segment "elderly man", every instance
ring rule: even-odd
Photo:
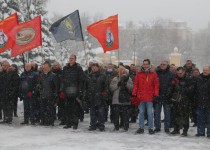
[[[34,96],[35,92],[36,82],[37,74],[31,69],[32,67],[30,63],[26,63],[25,66],[25,71],[21,74],[20,91],[21,99],[23,99],[24,109],[24,121],[20,124],[29,124],[29,118],[32,125],[35,125],[35,115],[34,117],[35,109],[35,100],[36,100]]]
[[[172,72],[170,71],[170,67],[168,63],[168,61],[161,61],[161,63],[159,67],[158,65],[156,72],[158,76],[160,85],[159,86],[159,96],[156,98],[155,103],[154,119],[155,127],[155,132],[160,132],[161,128],[161,110],[163,106],[164,112],[164,118],[165,116],[164,123],[164,128],[166,133],[169,133],[169,131],[171,119],[170,117],[171,113],[170,101],[168,95],[168,89],[172,81],[174,76]]]
[[[4,123],[12,124],[13,110],[13,100],[17,93],[18,93],[19,89],[19,83],[20,79],[16,71],[14,71],[14,68],[10,67],[10,65],[7,61],[3,61],[2,63],[2,67],[3,71],[0,74],[0,78],[1,86],[0,84],[1,94],[1,101],[4,115],[3,122]]]
[[[198,77],[196,89],[198,105],[197,103],[197,132],[196,137],[205,136],[205,125],[207,121],[207,137],[210,138],[210,67],[206,66],[207,67],[203,67],[203,73]]]

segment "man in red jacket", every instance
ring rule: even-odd
[[[155,98],[155,97],[159,95],[159,81],[156,73],[154,69],[151,68],[150,60],[149,59],[145,59],[143,62],[143,64],[140,72],[136,74],[133,90],[132,95],[138,98],[141,102],[138,107],[139,109],[139,124],[140,128],[138,129],[136,133],[140,134],[144,133],[144,119],[145,109],[147,110],[148,120],[149,130],[149,134],[154,134],[153,127],[153,101]]]

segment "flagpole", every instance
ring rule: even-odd
[[[119,69],[120,59],[120,53],[118,48],[118,67]],[[120,71],[119,74],[119,79],[121,75],[120,76]]]
[[[81,23],[79,23],[81,31],[83,44],[85,54],[86,58],[86,65],[88,68],[88,59],[86,49],[86,41],[84,39],[83,35],[81,22],[80,15],[79,16],[79,22]],[[77,9],[78,13],[79,15],[79,11]]]
[[[23,62],[23,66],[25,72],[25,58],[23,53],[22,52]]]
[[[62,61],[64,61],[63,56],[63,52],[62,54],[63,50],[62,52],[63,46],[65,48],[62,43],[61,41],[60,43],[60,47],[61,51],[60,49],[62,55],[61,56],[61,65],[64,66],[64,62]]]
[[[26,2],[27,6],[27,18],[28,20],[27,21],[31,20],[30,19],[30,8],[32,1],[33,0],[26,0],[27,4]],[[26,53],[27,59],[28,64],[29,62],[29,52]]]
[[[83,45],[85,54],[86,60],[86,65],[88,68],[88,59],[86,49],[86,43],[87,42],[83,41]]]

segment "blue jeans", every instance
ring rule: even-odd
[[[105,127],[105,107],[100,105],[96,105],[98,106],[94,106],[90,107],[90,125],[92,128],[96,128],[98,127],[100,129],[104,129]]]
[[[161,113],[162,107],[163,105],[164,113],[164,129],[168,129],[170,128],[171,118],[171,109],[170,105],[160,102],[159,102],[155,104],[154,119],[155,128],[160,129],[161,127]]]
[[[144,129],[145,113],[145,108],[147,109],[148,121],[148,125],[149,129],[152,129],[153,127],[153,102],[141,102],[139,106],[138,105],[139,111],[139,124],[140,128]]]
[[[207,109],[209,108],[202,107],[198,107],[197,112],[197,132],[198,134],[205,135],[205,126],[207,122],[207,135],[210,136],[210,114],[208,114],[208,110]]]

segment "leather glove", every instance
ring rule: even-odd
[[[159,96],[154,96],[153,101],[157,103],[158,101],[159,103],[160,97]]]
[[[122,82],[120,80],[117,85],[118,87],[122,86]]]
[[[31,98],[33,94],[30,90],[27,94],[28,97]]]
[[[65,99],[65,93],[64,92],[60,92],[58,95],[59,99],[61,99],[61,100]]]

